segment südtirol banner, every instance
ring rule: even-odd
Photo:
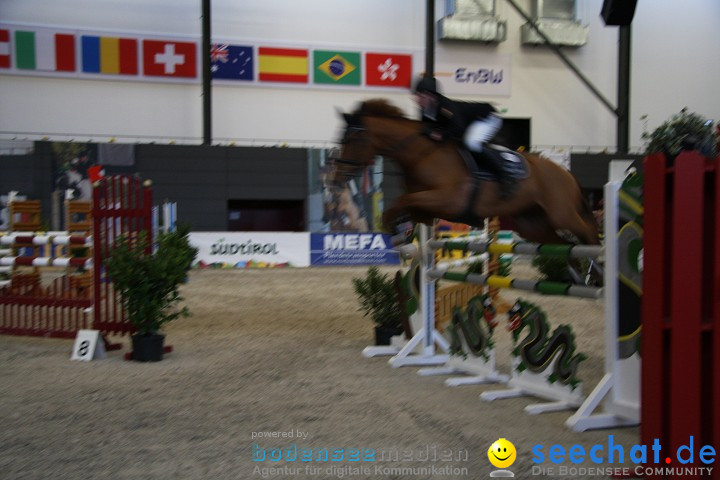
[[[195,266],[204,267],[227,268],[265,268],[288,267],[309,267],[310,233],[260,232],[192,232],[189,238],[191,245],[199,249]]]

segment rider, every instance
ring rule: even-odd
[[[428,76],[422,76],[416,83],[413,89],[416,100],[422,111],[422,121],[432,127],[429,135],[433,140],[440,141],[450,138],[464,141],[464,145],[471,151],[479,153],[483,152],[483,145],[492,138],[502,128],[502,119],[497,115],[494,107],[488,103],[474,102],[460,102],[449,99],[440,93],[435,78]],[[514,182],[505,172],[504,160],[500,156],[490,153],[482,155],[483,159],[494,172],[498,175],[501,197],[506,198],[511,195]]]

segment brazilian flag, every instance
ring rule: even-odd
[[[314,61],[314,83],[325,84],[360,85],[361,81],[361,75],[360,52],[346,52],[315,50],[313,55]]]

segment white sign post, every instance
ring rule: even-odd
[[[100,337],[100,332],[97,330],[79,330],[77,334],[72,353],[71,360],[90,361],[94,359],[102,359],[106,358],[106,353],[104,343]]]

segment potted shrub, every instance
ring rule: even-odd
[[[165,324],[177,318],[189,316],[188,307],[178,308],[178,303],[183,300],[179,292],[179,286],[186,281],[188,272],[197,253],[197,249],[191,246],[188,239],[189,227],[182,224],[174,232],[158,234],[155,253],[147,253],[151,250],[145,232],[141,232],[139,236],[122,236],[118,239],[105,264],[116,290],[120,292],[130,321],[138,330],[132,337],[132,359],[140,361],[158,361],[162,359],[164,336],[159,332]]]
[[[673,115],[650,133],[643,131],[641,138],[647,142],[645,153],[664,153],[668,159],[674,159],[682,150],[697,150],[707,156],[714,156],[717,152],[718,142],[720,138],[720,127],[713,124],[713,122],[696,113],[691,112],[685,107],[678,113]],[[647,115],[643,115],[640,120],[647,121]]]
[[[401,308],[398,298],[395,283],[387,274],[381,274],[377,266],[371,266],[364,278],[354,278],[352,282],[354,290],[357,295],[360,306],[360,311],[364,311],[364,316],[369,316],[375,325],[376,345],[389,345],[391,337],[403,333]]]

